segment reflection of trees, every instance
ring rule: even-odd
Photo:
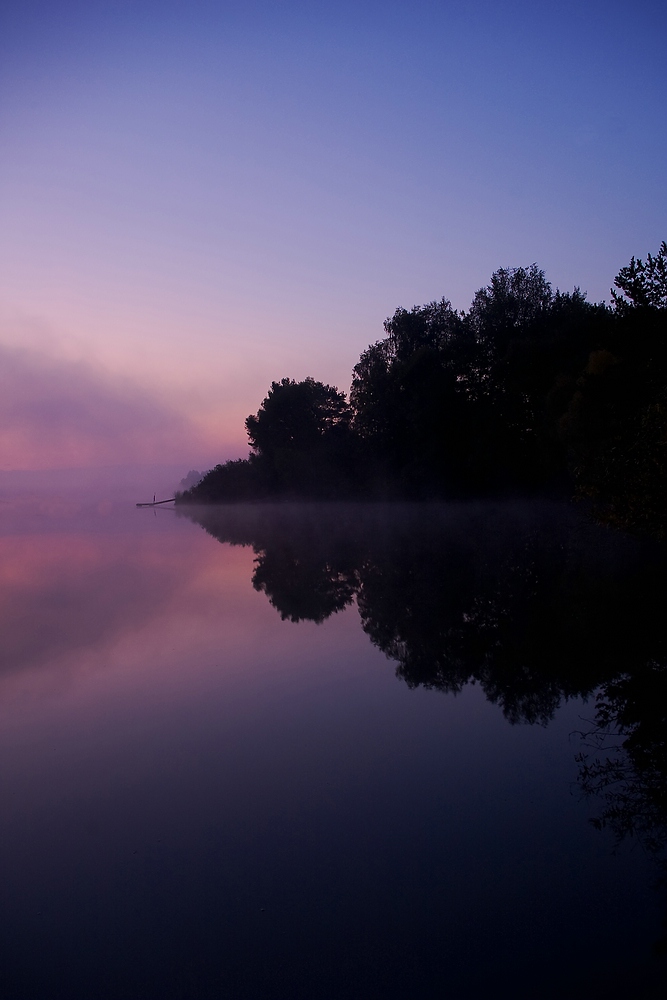
[[[494,538],[488,525],[474,537],[433,539],[422,550],[410,547],[362,571],[358,602],[363,625],[373,642],[398,662],[398,674],[409,684],[457,690],[470,681],[479,682],[490,700],[500,704],[510,720],[548,721],[561,698],[590,693],[605,677],[644,661],[662,630],[655,599],[656,567],[637,568],[630,546],[609,537],[597,538],[595,531],[549,525],[500,524]]]
[[[610,827],[619,842],[628,837],[637,837],[660,863],[667,879],[667,666],[653,661],[633,673],[625,673],[605,684],[598,695],[593,729],[584,734],[585,749],[579,756],[581,785],[587,796],[597,796],[600,812],[593,822],[599,828]]]
[[[664,657],[661,664],[651,659],[641,667],[613,678],[602,685],[597,697],[595,715],[590,729],[582,734],[584,750],[577,756],[579,767],[579,784],[586,797],[597,806],[597,814],[591,821],[598,830],[609,829],[618,844],[627,840],[639,842],[657,864],[660,886],[667,888],[667,664]],[[667,955],[667,919],[664,919],[662,938],[654,946],[658,953]]]
[[[636,836],[660,862],[667,880],[667,628],[664,611],[667,589],[664,554],[643,543],[576,520],[570,509],[555,505],[537,508],[505,506],[369,505],[258,506],[190,509],[186,512],[222,542],[253,545],[257,555],[252,584],[266,595],[284,619],[321,621],[356,598],[362,626],[372,642],[397,664],[396,674],[408,684],[457,693],[468,683],[478,683],[511,722],[548,722],[563,698],[598,692],[594,720],[579,758],[581,788],[601,807],[595,825],[612,829],[618,839]]]
[[[301,620],[310,620],[320,623],[332,614],[341,610],[353,601],[356,588],[355,574],[327,561],[322,561],[310,553],[300,553],[289,545],[276,550],[261,551],[257,556],[252,581],[256,590],[264,592],[273,606],[278,610],[282,618],[297,622]]]
[[[567,508],[559,506],[476,505],[267,505],[190,509],[186,512],[221,541],[252,545],[257,553],[253,581],[285,619],[321,621],[356,598],[362,625],[372,642],[397,664],[397,674],[409,685],[456,692],[469,682],[480,683],[489,699],[499,704],[510,721],[547,722],[563,697],[591,694],[603,681],[640,669],[649,659],[664,656],[662,613],[666,584],[661,560],[638,543],[577,520]]]
[[[227,506],[223,508],[188,508],[179,513],[197,521],[212,535],[223,543],[252,546],[256,554],[252,582],[255,589],[264,593],[283,619],[293,621],[310,620],[319,623],[352,603],[357,589],[355,541],[350,514],[354,508],[336,504],[338,532],[330,532],[325,509],[313,504],[269,505]]]

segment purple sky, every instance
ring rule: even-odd
[[[445,296],[464,309],[495,268],[538,262],[561,289],[579,285],[594,299],[608,298],[613,276],[633,255],[645,255],[666,238],[667,7],[660,3],[401,2],[260,2],[27,0],[0,5],[0,348],[3,384],[0,469],[162,461],[200,467],[245,452],[244,416],[257,409],[272,379],[311,376],[346,389],[359,352],[383,334],[382,321],[396,309]]]

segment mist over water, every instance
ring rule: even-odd
[[[151,502],[154,495],[159,499],[173,497],[184,474],[184,466],[180,464],[163,464],[155,465],[117,464],[104,467],[0,471],[0,516],[5,531],[8,524],[25,524],[27,528],[34,528],[33,516],[37,513],[55,516],[54,526],[64,518],[79,518],[91,515],[123,515],[138,502]]]
[[[10,997],[251,998],[607,996],[613,987],[629,996],[660,996],[663,970],[655,952],[666,905],[655,857],[637,841],[615,854],[613,830],[596,831],[587,821],[601,812],[579,785],[580,732],[595,717],[596,693],[622,675],[639,676],[645,662],[664,663],[664,565],[659,550],[591,524],[576,510],[556,503],[448,505],[256,505],[188,510],[136,509],[136,488],[159,489],[129,474],[114,492],[100,487],[5,489],[0,507],[0,614],[4,633],[0,669],[2,952],[3,991]]]

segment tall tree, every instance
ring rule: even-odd
[[[644,306],[667,309],[667,243],[663,241],[656,256],[649,253],[645,262],[640,258],[632,257],[629,265],[621,269],[614,280],[615,287],[620,289],[621,294],[612,289],[611,292],[613,304],[618,311],[624,312],[629,309]]]
[[[308,377],[300,383],[284,377],[279,383],[274,381],[257,414],[249,416],[245,421],[251,447],[256,453],[269,457],[281,449],[307,449],[316,446],[328,437],[343,432],[350,424],[351,412],[345,396],[335,388]]]
[[[646,262],[635,258],[615,277],[615,285],[623,294],[612,292],[613,308],[602,337],[575,382],[559,427],[573,456],[572,466],[579,492],[595,501],[601,514],[607,519],[623,527],[644,530],[665,538],[667,531],[667,245],[663,242],[657,256],[648,255]]]
[[[264,472],[274,491],[291,495],[322,496],[344,495],[348,489],[354,457],[350,428],[352,413],[344,393],[309,377],[300,382],[286,378],[272,384],[257,413],[246,418],[246,426],[254,460]]]
[[[409,310],[400,308],[383,324],[388,337],[366,349],[354,370],[351,394],[355,430],[366,446],[372,466],[383,487],[404,495],[423,496],[444,493],[459,480],[460,445],[466,434],[464,427],[466,403],[462,377],[465,367],[464,357],[469,339],[461,317],[446,299]]]

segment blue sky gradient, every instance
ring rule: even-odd
[[[198,462],[244,453],[243,417],[257,408],[272,378],[312,376],[347,388],[353,364],[395,308],[446,296],[463,309],[496,268],[538,262],[561,289],[580,285],[592,299],[608,298],[613,276],[633,255],[645,255],[666,238],[667,8],[659,3],[386,3],[30,2],[3,5],[0,27],[0,126],[4,139],[0,177],[0,340],[6,350],[29,352],[29,368],[71,364],[75,381],[86,370],[109,382],[131,378],[161,412],[168,406],[193,424],[179,444]],[[110,421],[106,455],[132,459]],[[45,462],[22,435],[21,464]],[[18,462],[15,435],[0,463],[8,469]]]

